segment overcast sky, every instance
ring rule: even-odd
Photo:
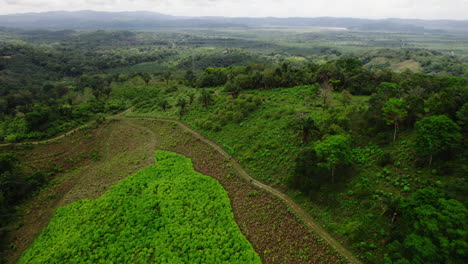
[[[468,0],[0,0],[0,14],[35,12],[58,10],[135,11],[153,11],[173,15],[196,16],[223,16],[262,17],[266,16],[285,17],[312,17],[325,16],[371,18],[409,18],[432,19],[449,19],[468,20]]]

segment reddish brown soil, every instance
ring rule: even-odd
[[[215,178],[222,184],[230,197],[235,219],[243,233],[251,243],[262,259],[263,263],[336,263],[345,262],[332,248],[322,241],[291,213],[287,206],[274,196],[255,187],[238,175],[230,162],[210,146],[174,124],[151,120],[124,119],[115,121],[109,121],[97,128],[82,130],[52,143],[34,146],[30,149],[15,150],[22,160],[34,167],[62,171],[55,176],[55,184],[51,184],[33,199],[22,206],[21,215],[9,236],[4,248],[8,263],[15,263],[21,254],[32,242],[53,215],[56,208],[80,199],[95,199],[120,180],[153,163],[152,157],[155,150],[160,149],[173,151],[191,158],[197,171]],[[99,159],[95,159],[97,152]]]

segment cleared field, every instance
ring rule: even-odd
[[[20,263],[49,263],[56,262],[79,263],[241,263],[260,263],[260,259],[235,223],[227,194],[217,181],[194,171],[190,160],[180,155],[164,151],[158,151],[155,155],[156,164],[142,170],[122,181],[97,200],[81,200],[59,209],[47,227],[20,259]]]
[[[45,227],[59,207],[83,199],[97,199],[121,180],[154,163],[153,158],[154,150],[158,149],[171,151],[184,155],[192,160],[196,171],[212,177],[220,182],[228,194],[236,223],[264,263],[347,263],[335,251],[309,229],[289,210],[287,206],[272,195],[253,186],[238,175],[231,163],[210,146],[174,124],[160,121],[122,118],[108,121],[98,126],[80,131],[53,143],[28,147],[18,147],[8,150],[15,152],[19,158],[35,167],[55,169],[60,171],[53,182],[48,186],[33,200],[22,206],[20,224],[12,231],[4,245],[7,263],[17,263],[19,257]]]

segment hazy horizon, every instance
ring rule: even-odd
[[[0,15],[57,11],[82,11],[86,10],[93,11],[115,12],[130,11],[141,11],[156,12],[168,15],[181,16],[194,16],[255,17],[342,17],[372,19],[400,18],[405,19],[444,20],[467,20],[468,0],[425,0],[405,0],[383,1],[358,0],[354,1],[336,0],[317,0],[313,2],[302,0],[269,0],[251,1],[241,0],[237,1],[219,0],[163,0],[156,3],[149,0],[81,0],[71,1],[49,0],[0,0]]]

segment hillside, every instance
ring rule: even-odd
[[[121,181],[154,163],[154,150],[168,150],[190,158],[196,171],[218,180],[229,196],[235,222],[263,263],[463,263],[468,251],[466,225],[468,96],[468,40],[464,34],[428,33],[401,33],[289,27],[283,28],[257,28],[189,29],[144,31],[86,30],[34,30],[0,29],[0,231],[3,259],[14,264],[61,208],[83,199],[91,201],[76,204],[99,206],[99,198]],[[91,244],[100,242],[98,238],[90,238]]]
[[[146,168],[120,182],[95,201],[81,200],[64,207],[59,208],[50,222],[33,244],[23,255],[19,263],[61,262],[74,263],[111,261],[116,262],[149,262],[158,263],[195,262],[206,263],[211,262],[260,263],[260,259],[234,222],[227,194],[219,183],[213,179],[195,172],[189,159],[173,153],[160,151],[155,154],[155,165]]]
[[[447,31],[454,32],[466,32],[468,27],[468,21],[442,20],[382,19],[378,20],[351,18],[320,17],[316,18],[295,17],[289,18],[249,18],[209,17],[179,17],[153,12],[113,12],[79,11],[70,12],[62,11],[53,11],[53,12],[0,15],[0,26],[20,28],[75,29],[146,29],[169,28],[210,28],[275,26],[290,27],[328,27],[352,29],[403,32],[443,32]]]
[[[22,205],[19,211],[18,219],[20,226],[13,223],[4,229],[9,231],[2,249],[6,258],[6,263],[16,263],[19,257],[29,246],[47,224],[57,209],[82,199],[93,200],[98,199],[121,180],[154,163],[153,158],[154,150],[166,150],[179,153],[191,159],[196,171],[210,176],[220,182],[228,193],[235,220],[241,231],[249,241],[264,263],[287,263],[304,261],[328,263],[339,263],[344,262],[335,251],[302,223],[285,205],[272,195],[252,185],[241,177],[239,173],[227,159],[209,145],[187,131],[171,122],[158,121],[153,119],[134,119],[115,117],[105,122],[80,130],[69,136],[47,144],[2,147],[2,153],[13,153],[19,158],[23,168],[27,167],[49,173],[50,184],[43,186],[39,194]],[[24,188],[21,182],[13,182],[10,186],[17,189]],[[19,176],[17,170],[15,176]]]

